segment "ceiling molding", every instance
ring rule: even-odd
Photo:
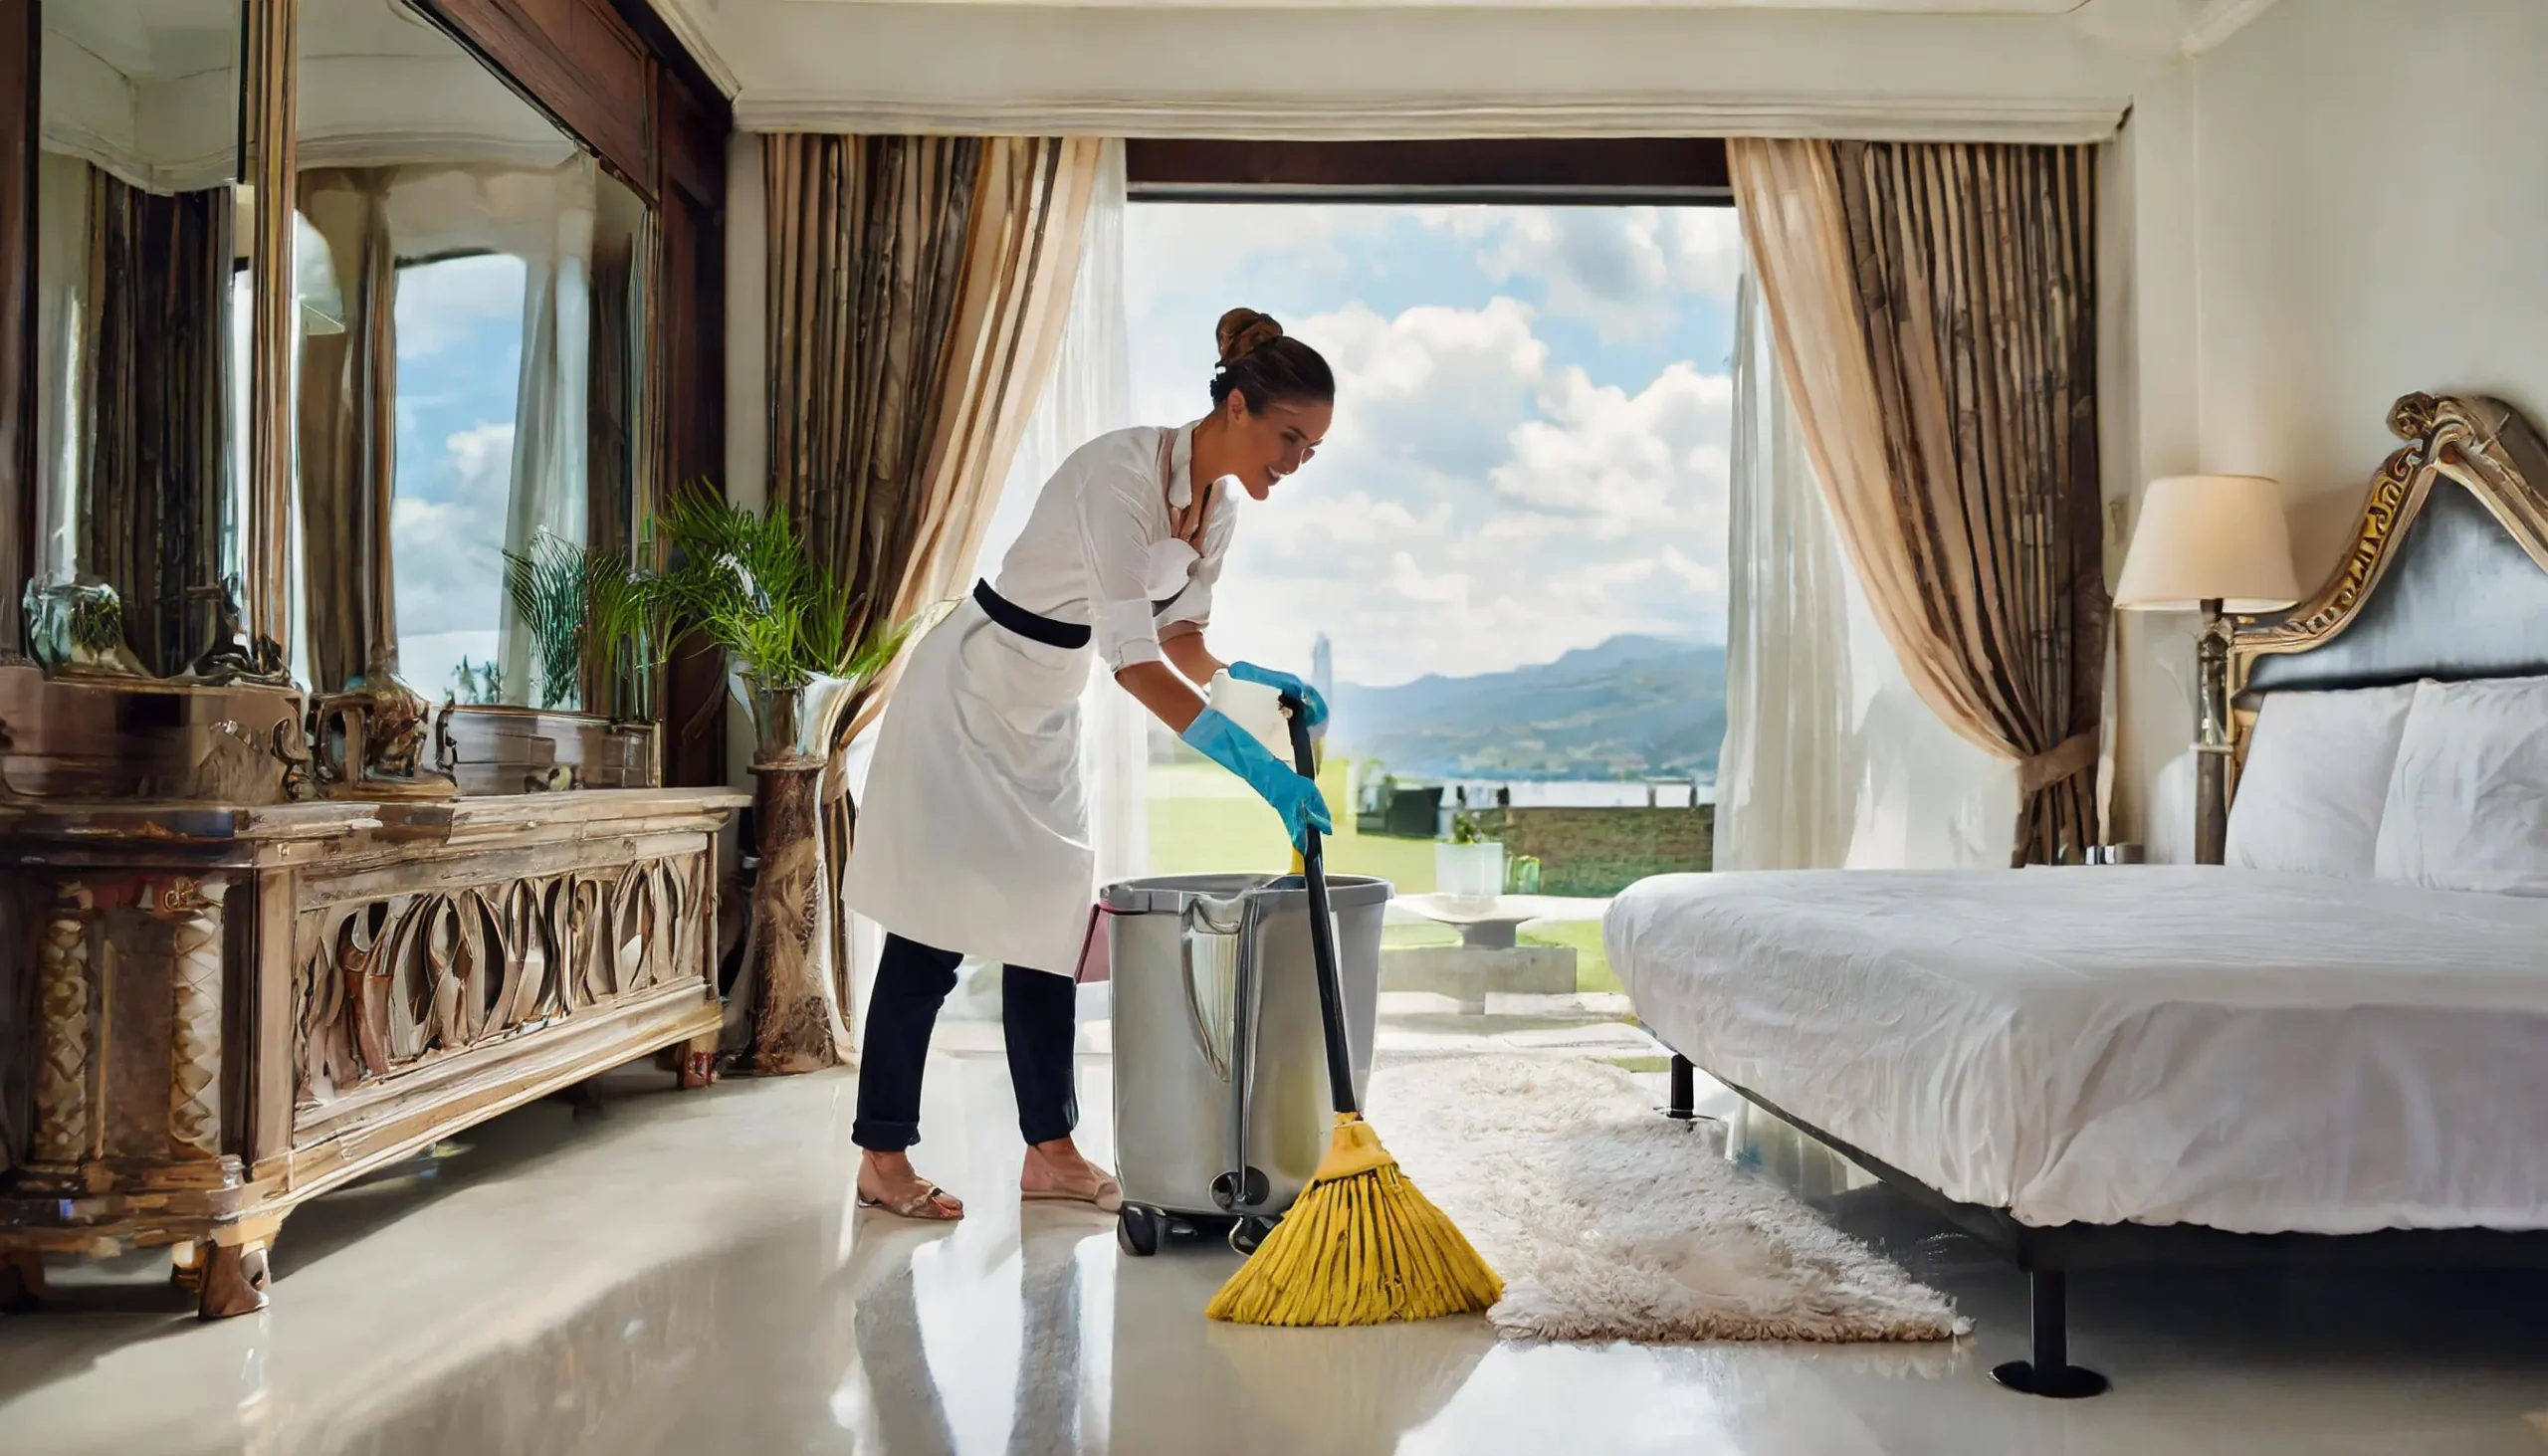
[[[736,98],[743,89],[738,75],[711,38],[711,24],[693,9],[704,0],[650,0],[651,7],[704,71],[709,79],[728,100]],[[717,0],[705,0],[713,8]]]
[[[1759,136],[2093,143],[2113,137],[2129,99],[1907,98],[1860,102],[1819,96],[1598,96],[1410,103],[1404,96],[1323,99],[1299,97],[1006,98],[998,100],[822,93],[745,92],[735,99],[736,122],[741,130],[847,133],[1061,134],[1240,140],[1366,140],[1510,137]]]
[[[554,168],[578,154],[578,145],[563,133],[543,124],[542,134],[534,136],[466,129],[403,126],[374,130],[352,127],[303,135],[297,143],[297,159],[302,168],[405,166],[422,167],[455,167],[496,164],[531,168]]]
[[[43,150],[84,161],[142,191],[164,196],[229,185],[236,180],[237,158],[235,148],[218,146],[189,157],[145,157],[113,138],[71,121],[47,119],[40,142]]]
[[[2210,0],[2187,26],[2180,40],[2180,52],[2188,58],[2198,57],[2218,48],[2237,32],[2272,8],[2278,0]]]

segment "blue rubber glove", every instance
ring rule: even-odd
[[[1276,758],[1259,740],[1221,713],[1205,708],[1180,735],[1184,741],[1240,777],[1278,812],[1296,849],[1306,849],[1305,825],[1330,835],[1333,831],[1329,810],[1316,784]]]
[[[1244,662],[1235,662],[1228,665],[1227,670],[1232,679],[1273,688],[1302,702],[1306,708],[1306,726],[1316,728],[1328,719],[1328,708],[1319,694],[1301,679],[1294,675]]]

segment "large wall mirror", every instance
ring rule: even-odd
[[[584,606],[572,567],[588,548],[626,554],[650,485],[642,405],[653,223],[638,195],[445,31],[396,0],[346,0],[305,9],[301,18],[295,267],[299,296],[292,634],[295,676],[322,696],[394,676],[429,701],[643,715],[645,705],[609,702],[576,651]]]
[[[235,627],[243,563],[247,336],[245,231],[240,225],[239,156],[241,7],[237,0],[47,0],[42,9],[34,302],[37,387],[36,539],[29,639],[40,660],[67,671],[182,676]]]
[[[713,654],[678,658],[632,574],[652,564],[644,528],[673,459],[692,472],[718,459],[722,204],[729,111],[640,0],[23,0],[7,7],[32,45],[0,50],[0,75],[28,108],[0,118],[0,794],[261,798],[301,791],[383,798],[659,784],[668,769],[703,780],[722,774]],[[203,768],[240,755],[246,787]],[[679,702],[685,736],[659,731]]]

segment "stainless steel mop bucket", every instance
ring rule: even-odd
[[[1248,1252],[1304,1188],[1327,1146],[1333,1124],[1305,888],[1298,876],[1184,875],[1144,878],[1108,886],[1101,897],[1110,941],[1116,1158],[1125,1198],[1118,1239],[1129,1254],[1149,1255],[1168,1238],[1226,1225],[1232,1246]],[[1329,881],[1357,1090],[1368,1084],[1375,1024],[1382,922],[1391,886],[1374,877],[1335,876]]]

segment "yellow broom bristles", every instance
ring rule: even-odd
[[[1328,1153],[1297,1201],[1206,1309],[1209,1319],[1265,1326],[1373,1325],[1486,1311],[1501,1297],[1502,1283],[1451,1221],[1416,1188],[1360,1117],[1339,1116]]]

